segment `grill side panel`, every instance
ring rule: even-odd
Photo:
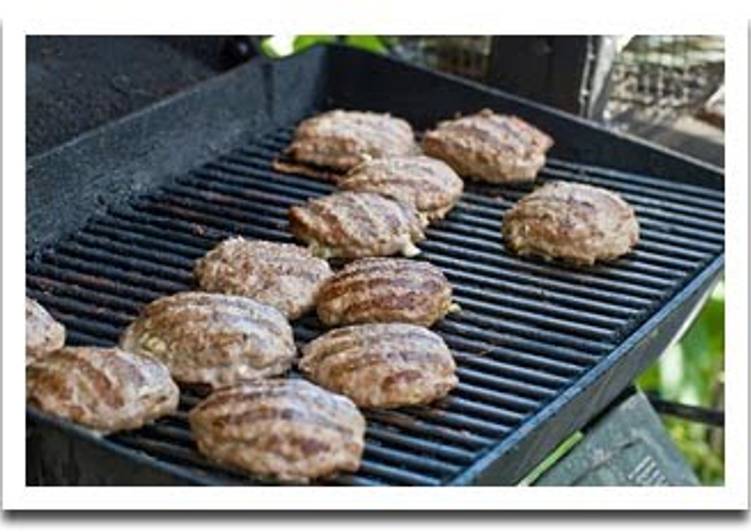
[[[302,56],[291,57],[281,65],[257,61],[206,81],[137,113],[87,133],[73,141],[29,160],[27,166],[27,249],[32,250],[51,244],[83,226],[89,216],[103,212],[106,206],[121,202],[165,183],[170,179],[280,124],[286,124],[324,105],[326,50],[318,48]]]

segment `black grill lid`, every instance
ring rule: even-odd
[[[368,412],[367,446],[361,469],[356,474],[337,477],[331,482],[358,485],[429,485],[479,483],[513,484],[562,439],[588,421],[669,343],[681,323],[722,269],[724,241],[723,195],[716,174],[694,167],[690,182],[621,171],[581,161],[551,157],[539,180],[563,179],[589,183],[619,191],[635,208],[642,227],[642,239],[632,254],[613,264],[580,269],[518,257],[506,251],[499,231],[503,214],[526,190],[470,184],[455,210],[443,221],[428,229],[421,257],[442,268],[453,285],[462,313],[451,315],[435,327],[456,354],[460,384],[450,396],[430,407]],[[279,241],[292,241],[285,222],[288,206],[331,191],[331,186],[308,178],[275,173],[269,163],[288,142],[294,124],[323,102],[327,108],[347,104],[336,99],[352,82],[325,69],[349,56],[357,68],[385,68],[382,59],[333,47],[312,79],[299,74],[321,59],[322,49],[275,65],[251,65],[172,102],[147,111],[30,163],[28,193],[32,197],[57,169],[58,187],[77,183],[68,169],[79,166],[90,172],[110,168],[114,176],[134,164],[129,156],[147,139],[158,144],[143,159],[142,182],[157,185],[116,203],[104,188],[107,207],[89,215],[84,227],[56,239],[55,245],[28,255],[26,289],[68,327],[70,343],[111,345],[144,304],[161,295],[190,288],[193,261],[225,237],[236,234]],[[247,475],[211,465],[196,452],[184,414],[199,398],[184,392],[180,413],[141,430],[107,437],[108,450],[130,458],[134,451],[152,457],[148,464],[183,482],[206,484],[254,483]],[[258,105],[257,116],[275,115],[274,107],[288,97],[301,106],[293,81],[303,80],[320,85],[308,111],[292,113],[282,125],[273,126],[261,118],[247,121],[229,149],[226,132],[215,137],[219,153],[208,153],[176,131],[174,140],[164,132],[182,126],[180,112],[195,110],[195,136],[221,131],[204,104],[234,108]],[[465,108],[475,103],[517,113],[516,100],[416,69],[409,74],[423,84],[421,114],[436,101],[435,119],[442,118],[440,102],[456,92]],[[409,93],[403,101],[386,92],[362,108],[383,109],[413,119]],[[31,198],[31,243],[51,238],[38,228],[51,226]],[[303,343],[324,330],[311,315],[295,323],[296,340]],[[30,410],[31,421],[40,429],[55,426],[75,443],[82,433]],[[156,154],[176,151],[189,163],[169,177],[155,174],[176,160],[159,163]],[[245,84],[259,76],[266,91],[266,106],[242,98]],[[93,163],[81,159],[94,148],[120,144],[123,152],[104,151]],[[561,139],[559,152],[577,153],[576,139]],[[77,225],[76,213],[62,213],[67,225]],[[606,150],[615,151],[621,140],[613,137]],[[645,157],[662,158],[660,154],[643,147]],[[220,94],[235,94],[235,98],[213,101]],[[363,92],[368,93],[371,80],[362,78]],[[689,163],[675,158],[675,171]],[[127,137],[132,130],[142,131],[142,138]],[[410,67],[386,61],[394,70]],[[81,463],[78,468],[96,468],[96,463]],[[550,121],[553,113],[535,109]],[[582,129],[580,137],[586,142],[588,129]],[[548,128],[558,142],[558,131]]]

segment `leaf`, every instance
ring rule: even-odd
[[[297,35],[293,42],[293,48],[295,52],[299,52],[317,44],[324,43],[332,43],[336,42],[336,36],[328,35]]]
[[[724,283],[720,282],[694,322],[678,344],[670,349],[637,380],[644,390],[657,391],[665,399],[682,401],[716,409],[717,382],[721,379],[724,366],[724,327],[725,319],[724,296]],[[671,437],[691,465],[702,485],[721,485],[724,481],[724,461],[721,453],[711,446],[710,430],[704,425],[687,421],[679,418],[666,416],[663,420]]]
[[[260,47],[262,52],[268,57],[276,58],[282,56],[275,48],[270,38],[264,38],[260,43]]]
[[[351,35],[345,37],[344,42],[346,45],[362,49],[375,53],[385,54],[388,50],[388,48],[381,37],[370,35]]]

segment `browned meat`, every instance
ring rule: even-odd
[[[123,349],[153,356],[166,364],[173,376],[178,382],[216,387],[233,383],[241,379],[256,378],[278,375],[288,370],[296,354],[291,327],[282,314],[274,308],[244,297],[194,292],[186,292],[158,299],[145,307],[139,316],[123,333],[120,344]]]
[[[333,110],[315,116],[300,123],[294,134],[293,141],[285,153],[297,162],[330,168],[343,173],[368,158],[408,155],[419,152],[411,126],[404,120],[385,114],[356,111]]]
[[[255,240],[247,240],[241,237],[224,240],[197,262],[194,272],[199,287],[206,291],[249,297],[278,309],[290,319],[295,319],[313,308],[319,288],[332,273],[327,261],[314,257],[309,250],[301,246]]]
[[[331,278],[322,288],[318,299],[317,310],[320,320],[328,326],[360,323],[387,322],[403,322],[429,326],[446,315],[452,306],[452,288],[440,269],[426,262],[406,259],[368,258],[352,262]]]
[[[104,434],[120,430],[136,429],[153,420],[176,411],[179,398],[179,391],[165,366],[153,358],[114,349],[87,347],[67,347],[55,351],[27,366],[26,379],[26,393],[28,403],[48,413],[66,418]]]
[[[563,182],[551,182],[524,197],[504,216],[502,230],[507,246],[521,255],[534,255],[549,259],[558,258],[571,263],[589,266],[598,260],[611,260],[627,253],[639,240],[639,224],[632,207],[616,194],[604,189],[582,184]]]
[[[476,114],[440,122],[435,129],[426,133],[422,144],[425,154],[445,161],[460,175],[478,180],[496,183],[533,180],[545,162],[545,153],[553,144],[553,140],[547,135],[515,116],[497,115],[487,108]]]
[[[413,244],[424,238],[421,224],[414,209],[407,205],[375,193],[346,191],[309,200],[305,205],[291,207],[289,214],[290,230],[299,239],[308,243],[314,255],[324,258],[336,257],[355,258],[369,256],[385,256],[400,253],[411,256],[420,252]]]
[[[369,160],[362,163],[354,168],[338,182],[340,188],[346,190],[374,192],[382,194],[412,205],[429,220],[441,219],[455,204],[463,192],[463,182],[449,166],[442,161],[424,156],[410,156],[408,157],[393,157]]]
[[[350,397],[358,406],[387,408],[429,403],[446,395],[458,382],[455,372],[455,364],[451,353],[441,337],[424,327],[400,323],[355,325],[333,330],[314,340],[304,347],[299,367],[311,380],[330,390]]]
[[[26,363],[27,365],[45,356],[49,353],[62,347],[65,342],[65,327],[54,319],[43,306],[39,304],[36,300],[26,297]]]
[[[270,379],[240,383],[217,390],[195,407],[189,414],[189,420],[199,451],[220,464],[240,468],[260,476],[290,482],[305,482],[310,479],[331,475],[339,471],[353,472],[358,469],[364,446],[365,420],[353,403],[345,397],[331,393],[301,379]]]

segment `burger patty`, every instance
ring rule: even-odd
[[[412,205],[429,220],[441,219],[455,204],[463,192],[463,180],[443,161],[424,156],[408,156],[406,157],[389,157],[365,161],[354,168],[338,182],[339,187],[344,190],[375,192]]]
[[[244,382],[217,390],[196,406],[189,414],[189,422],[200,452],[220,464],[240,468],[254,474],[290,482],[304,482],[310,479],[331,475],[339,471],[355,472],[358,468],[364,447],[365,420],[353,403],[345,397],[331,393],[301,379],[270,379]]]
[[[345,191],[309,200],[306,204],[292,207],[289,212],[290,231],[299,239],[308,243],[314,255],[324,258],[336,257],[355,258],[370,256],[386,256],[401,253],[409,257],[420,252],[414,244],[425,237],[415,209],[408,205],[375,193]]]
[[[153,356],[164,363],[178,382],[216,387],[231,384],[241,379],[266,377],[281,374],[288,370],[296,354],[292,330],[286,319],[277,309],[245,297],[195,292],[185,292],[161,298],[147,305],[136,320],[124,331],[119,344],[123,349]]]
[[[458,382],[455,372],[455,364],[451,353],[441,337],[424,327],[400,323],[355,325],[333,330],[305,345],[299,367],[311,380],[330,390],[350,397],[358,406],[391,408],[412,405],[426,404],[446,395]]]
[[[314,257],[308,249],[296,245],[253,240],[237,237],[225,240],[197,261],[194,271],[198,286],[204,291],[249,297],[278,309],[289,319],[295,319],[313,308],[319,288],[332,273],[327,261]]]
[[[515,116],[497,115],[487,108],[478,113],[460,118],[440,122],[435,129],[426,133],[423,139],[422,146],[425,154],[443,160],[462,176],[492,183],[501,183],[533,180],[541,167],[545,165],[545,153],[553,144],[552,138]]]
[[[66,347],[51,353],[27,366],[26,377],[26,394],[28,403],[48,413],[65,418],[104,434],[120,430],[136,429],[153,420],[176,411],[179,398],[179,390],[165,366],[155,359],[113,348],[77,347]]]
[[[452,306],[452,288],[440,269],[424,261],[388,258],[365,258],[350,263],[326,282],[319,293],[317,311],[320,321],[329,326],[378,322],[402,322],[429,326],[446,315]]]
[[[419,148],[415,141],[412,128],[406,121],[389,115],[371,112],[336,110],[332,110],[303,121],[296,128],[292,142],[286,151],[287,155],[298,162],[332,169],[339,172],[345,172],[367,159],[389,156],[401,156],[419,153]]]
[[[592,265],[598,260],[608,261],[628,253],[637,243],[639,238],[639,224],[633,208],[616,194],[604,189],[588,185],[558,181],[546,184],[523,198],[509,211],[504,215],[502,229],[507,246],[512,250],[522,255],[535,255],[549,260],[555,258],[579,265]]]
[[[27,365],[45,356],[49,353],[63,347],[65,340],[65,327],[53,318],[45,308],[35,300],[26,296],[26,363]]]

